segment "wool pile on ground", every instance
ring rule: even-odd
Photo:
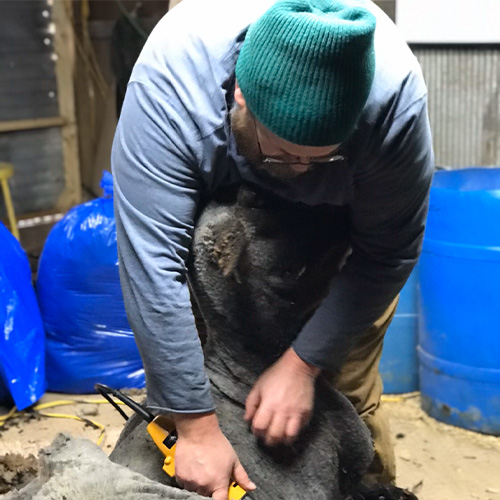
[[[201,496],[153,481],[127,468],[111,462],[104,452],[96,445],[89,440],[78,438],[74,438],[64,434],[59,434],[50,446],[41,451],[39,457],[39,476],[19,491],[12,491],[4,496],[3,500],[94,500],[98,499],[107,500],[201,500]]]

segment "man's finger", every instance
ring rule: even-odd
[[[235,481],[240,486],[247,491],[252,491],[256,489],[256,485],[251,481],[243,466],[242,466],[240,462],[237,462],[234,467],[233,472],[233,477]]]
[[[297,438],[303,426],[302,419],[294,417],[296,418],[290,418],[287,423],[286,428],[286,441],[290,444],[294,442]]]
[[[255,390],[251,390],[246,400],[245,406],[246,410],[244,418],[246,421],[250,421],[253,419],[256,412],[260,404],[260,400],[261,400],[259,392]]]
[[[259,408],[256,412],[252,420],[252,431],[254,435],[258,437],[265,438],[271,423],[273,414],[270,412],[266,411],[261,408]]]
[[[268,428],[266,433],[265,440],[266,445],[270,446],[274,446],[279,444],[285,441],[286,439],[287,420],[286,418],[274,416]]]
[[[228,498],[229,484],[224,488],[219,488],[214,491],[211,496],[215,500],[227,500]]]

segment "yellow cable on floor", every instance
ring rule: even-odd
[[[93,420],[73,415],[64,414],[46,413],[37,411],[37,414],[47,417],[54,418],[62,418],[71,419],[83,422],[92,426],[97,429],[101,430],[99,437],[97,441],[97,445],[101,445],[105,433],[105,429],[104,425],[100,424],[100,423]]]
[[[100,404],[109,403],[106,399],[94,400],[73,400],[69,399],[67,400],[59,400],[35,405],[32,409],[36,414],[47,417],[54,418],[62,418],[71,419],[83,422],[96,428],[102,430],[96,443],[101,446],[105,432],[105,427],[97,421],[74,415],[49,413],[45,413],[39,410],[43,410],[59,406],[70,405],[77,403],[92,404]],[[18,411],[15,405],[6,415],[0,416],[0,427],[4,426],[7,420],[13,417],[23,415],[24,411]],[[118,404],[124,404],[122,401],[114,401]]]
[[[14,415],[17,411],[17,407],[15,405],[6,415],[0,416],[0,427],[4,425],[5,421],[6,421]]]
[[[406,400],[418,397],[421,393],[417,391],[415,392],[397,395],[387,395],[385,394],[381,396],[381,401],[384,402],[399,402],[406,401]]]
[[[84,403],[87,404],[104,404],[109,402],[105,399],[99,400],[74,400],[60,400],[44,403],[39,404],[33,407],[34,410],[41,410],[57,406],[69,405],[77,403],[80,404]],[[123,402],[119,401],[114,401],[118,404],[124,404]]]

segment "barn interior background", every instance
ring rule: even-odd
[[[32,277],[37,278],[40,256],[48,234],[70,209],[102,195],[101,182],[104,171],[109,171],[111,143],[130,71],[148,35],[161,17],[180,1],[172,0],[1,0],[0,5],[0,178],[3,188],[0,194],[0,218],[9,228],[18,230],[21,245],[28,255]],[[445,255],[439,266],[453,258],[455,287],[472,295],[459,309],[470,310],[472,318],[487,318],[488,322],[472,326],[469,341],[459,348],[452,347],[452,355],[478,353],[477,366],[455,369],[457,361],[442,354],[428,338],[428,329],[421,333],[420,369],[427,384],[437,386],[453,398],[452,403],[439,401],[441,396],[427,386],[427,412],[444,421],[495,435],[500,435],[500,401],[492,402],[500,387],[500,349],[494,325],[499,325],[498,308],[487,304],[498,302],[499,259],[494,251],[499,248],[498,205],[491,204],[500,198],[498,181],[482,173],[485,168],[494,174],[500,164],[500,32],[494,22],[500,18],[500,4],[494,0],[476,0],[474,10],[451,0],[380,0],[375,1],[400,28],[421,65],[428,88],[429,111],[437,167],[447,171],[478,170],[474,178],[487,194],[457,194],[457,200],[447,198],[449,191],[445,181],[436,186],[436,211],[475,214],[476,223],[469,216],[469,226],[460,228],[452,244],[467,250],[467,257]],[[387,339],[382,366],[386,392],[401,393],[420,389],[418,345],[420,281],[416,272],[405,287],[391,333]],[[431,226],[432,247],[424,248],[422,263],[424,267],[441,251],[434,250],[442,226]],[[500,497],[500,486],[495,484],[469,497],[488,500]],[[481,400],[470,409],[457,413],[452,404],[464,396]],[[463,262],[478,261],[496,264],[489,267],[470,268]],[[452,183],[472,183],[469,173],[466,180],[456,176]],[[464,240],[470,232],[479,237],[480,243]],[[454,391],[459,381],[466,388],[458,397]],[[464,281],[465,272],[484,281]],[[451,380],[430,379],[436,371]],[[448,300],[451,317],[458,299]],[[12,227],[12,212],[9,217],[8,207],[13,207],[16,227]],[[499,452],[498,441],[491,441],[495,453]],[[474,211],[469,210],[469,202],[478,203]],[[439,359],[439,367],[432,365],[434,359]],[[468,321],[458,315],[462,325]],[[471,257],[474,248],[479,254]]]
[[[0,3],[0,38],[2,42],[0,58],[0,161],[14,165],[14,176],[9,181],[13,202],[23,237],[29,242],[29,226],[42,223],[36,217],[60,213],[84,199],[97,195],[102,171],[109,168],[109,155],[117,114],[117,94],[123,94],[128,68],[136,58],[149,32],[169,7],[169,0],[123,1],[82,0],[28,1],[4,0]],[[494,166],[499,164],[500,148],[500,51],[498,42],[472,42],[466,37],[466,24],[460,40],[440,41],[411,34],[410,44],[422,67],[429,91],[429,111],[433,134],[437,165],[454,169],[472,166]],[[377,4],[392,18],[397,20],[396,0],[378,0]],[[418,9],[433,15],[433,4],[420,1]],[[5,204],[0,194],[0,217],[6,218]],[[411,2],[400,0],[399,7],[403,12]]]

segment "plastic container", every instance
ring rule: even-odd
[[[418,268],[415,268],[401,292],[395,315],[385,335],[383,351],[379,369],[384,385],[384,393],[394,394],[418,391],[418,370],[417,349],[418,327],[418,308],[417,304]]]
[[[465,428],[491,434],[500,435],[500,169],[473,168],[462,170],[438,172],[435,176],[431,190],[430,209],[420,266],[419,370],[423,409],[429,414],[439,420]]]

